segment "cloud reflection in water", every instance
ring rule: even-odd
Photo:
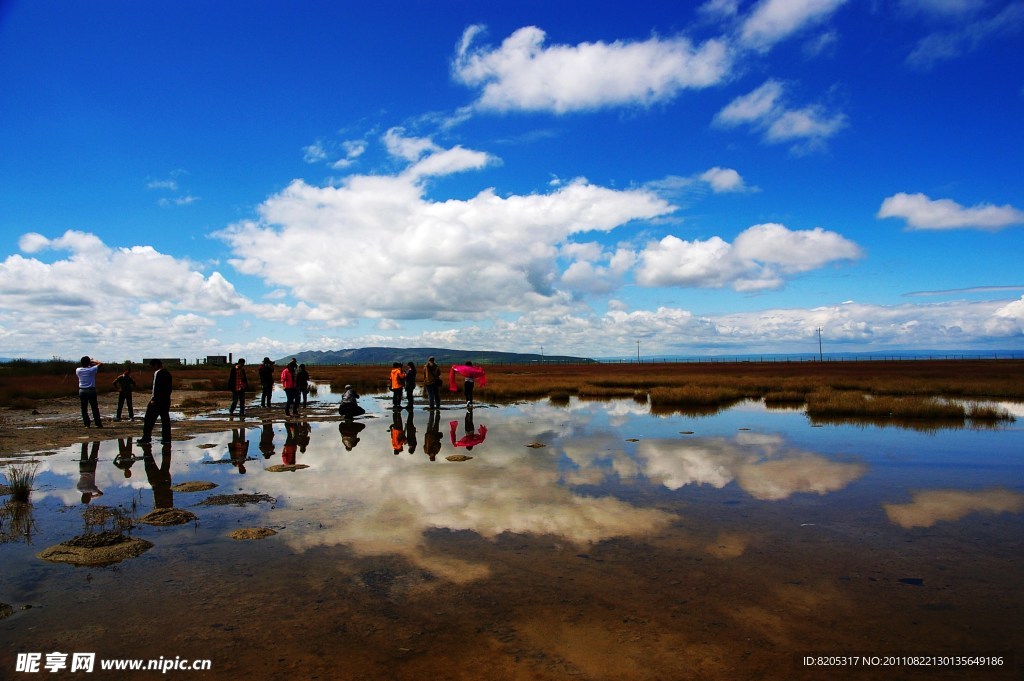
[[[984,513],[991,514],[1024,512],[1024,495],[1004,488],[995,488],[986,490],[971,491],[947,489],[943,490],[925,490],[912,493],[912,501],[904,504],[882,504],[891,522],[905,528],[922,527],[930,527],[941,521],[956,521],[972,513]]]

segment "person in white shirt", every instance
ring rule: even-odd
[[[89,408],[91,407],[92,414],[97,428],[102,428],[98,404],[96,384],[96,374],[101,363],[88,356],[83,356],[80,361],[80,366],[76,369],[79,385],[79,393],[81,404],[81,411],[83,422],[86,427],[90,426]]]

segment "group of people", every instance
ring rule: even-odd
[[[393,422],[388,429],[390,435],[393,454],[398,456],[405,449],[411,454],[415,454],[417,443],[417,429],[414,422],[414,411],[410,409],[403,425],[401,410],[393,410]],[[453,420],[449,422],[451,445],[456,448],[463,447],[471,451],[474,446],[484,443],[488,429],[482,425],[478,429],[474,423],[473,410],[467,410],[464,424],[465,434],[462,438],[457,437],[458,420]],[[429,417],[424,442],[424,452],[434,462],[442,447],[442,434],[440,426],[440,410],[434,409]],[[358,442],[358,438],[351,440],[352,431],[347,431],[346,422],[339,426],[346,449],[351,450]],[[347,433],[351,438],[346,440]]]
[[[285,415],[298,417],[300,404],[305,409],[308,405],[308,395],[310,391],[310,377],[305,364],[300,364],[293,357],[281,372],[280,381],[285,391],[286,396]],[[230,369],[227,386],[232,395],[229,415],[233,415],[237,405],[240,417],[245,418],[246,393],[249,389],[245,358],[241,358]],[[275,363],[266,356],[257,371],[261,387],[261,408],[272,408],[272,394],[275,382]]]
[[[407,401],[406,408],[412,410],[414,405],[414,395],[417,384],[417,368],[414,362],[409,361],[404,366],[399,362],[393,363],[389,378],[392,395],[392,405],[395,410],[401,409],[403,393]],[[453,392],[457,390],[455,375],[463,376],[463,389],[467,408],[473,409],[473,390],[478,379],[481,385],[485,385],[486,379],[483,369],[475,366],[468,360],[465,364],[452,366],[449,373],[449,389]],[[428,401],[427,410],[440,410],[440,390],[442,383],[441,367],[437,363],[432,355],[423,368],[423,388]]]
[[[157,417],[161,422],[161,442],[168,444],[171,440],[170,411],[172,387],[172,378],[160,359],[151,359],[149,365],[154,371],[151,397],[144,416],[142,437],[136,441],[140,444],[148,444],[152,442],[152,433]],[[102,363],[88,356],[83,356],[76,371],[83,423],[88,428],[94,422],[97,428],[103,427],[99,411],[96,381],[97,372]],[[115,421],[121,421],[123,409],[127,405],[129,418],[134,421],[134,411],[132,401],[132,394],[137,385],[131,374],[131,366],[127,364],[123,372],[112,383],[119,388],[118,403]]]
[[[417,368],[414,362],[410,361],[404,366],[399,362],[394,362],[389,376],[393,409],[397,410],[402,408],[401,404],[403,392],[407,400],[407,408],[412,410],[414,405],[414,396],[418,378]],[[423,368],[423,387],[428,400],[428,409],[432,410],[440,408],[441,369],[432,355]]]
[[[153,492],[155,509],[173,508],[173,491],[171,487],[171,452],[169,444],[161,449],[161,461],[159,466],[150,447],[143,447],[143,457],[136,457],[132,450],[132,438],[118,438],[118,452],[112,464],[122,472],[125,479],[132,478],[132,465],[139,460],[143,460],[147,478]],[[82,442],[79,463],[79,478],[76,487],[81,494],[81,503],[87,504],[105,493],[96,485],[96,478],[100,440],[90,442]]]
[[[171,442],[170,409],[173,378],[160,359],[151,359],[148,364],[153,370],[152,394],[144,415],[142,437],[136,441],[140,444],[150,444],[157,417],[161,422],[161,443]],[[96,378],[101,362],[84,355],[77,370],[82,419],[85,426],[103,427],[98,405]],[[280,381],[286,393],[285,415],[299,417],[300,403],[304,410],[308,404],[310,377],[305,365],[292,358],[280,373]],[[412,410],[419,374],[415,362],[409,361],[404,366],[399,362],[394,362],[389,376],[394,410],[402,409],[403,394],[407,401],[406,409]],[[231,393],[230,417],[238,407],[240,417],[245,418],[246,394],[250,387],[245,359],[241,358],[231,367],[226,386]],[[474,386],[478,380],[482,386],[487,381],[483,371],[469,360],[465,364],[452,366],[449,373],[450,391],[456,391],[456,375],[463,376],[466,406],[472,410]],[[130,420],[135,419],[132,395],[137,387],[130,364],[112,382],[118,389],[118,402],[115,421],[121,421],[125,406]],[[440,410],[441,369],[432,356],[422,368],[422,382],[428,402],[427,410]],[[261,387],[261,407],[269,408],[275,380],[275,364],[265,356],[257,372]],[[351,385],[347,385],[338,412],[349,419],[366,413],[358,404],[359,395]]]

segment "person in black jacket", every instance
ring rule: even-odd
[[[161,419],[162,433],[161,442],[166,444],[171,442],[170,410],[172,387],[172,378],[159,359],[150,359],[150,367],[154,369],[152,398],[148,404],[143,425],[143,435],[136,443],[143,444],[148,444],[152,442],[151,437],[157,416]]]
[[[240,358],[236,364],[232,366],[229,375],[227,386],[232,395],[232,399],[229,411],[229,416],[233,415],[236,405],[239,406],[240,417],[244,419],[245,417],[246,392],[249,388],[245,367],[245,360]]]

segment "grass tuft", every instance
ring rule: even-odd
[[[13,464],[8,467],[7,473],[8,487],[10,490],[12,502],[23,503],[29,503],[29,499],[33,488],[37,470],[37,464]]]

